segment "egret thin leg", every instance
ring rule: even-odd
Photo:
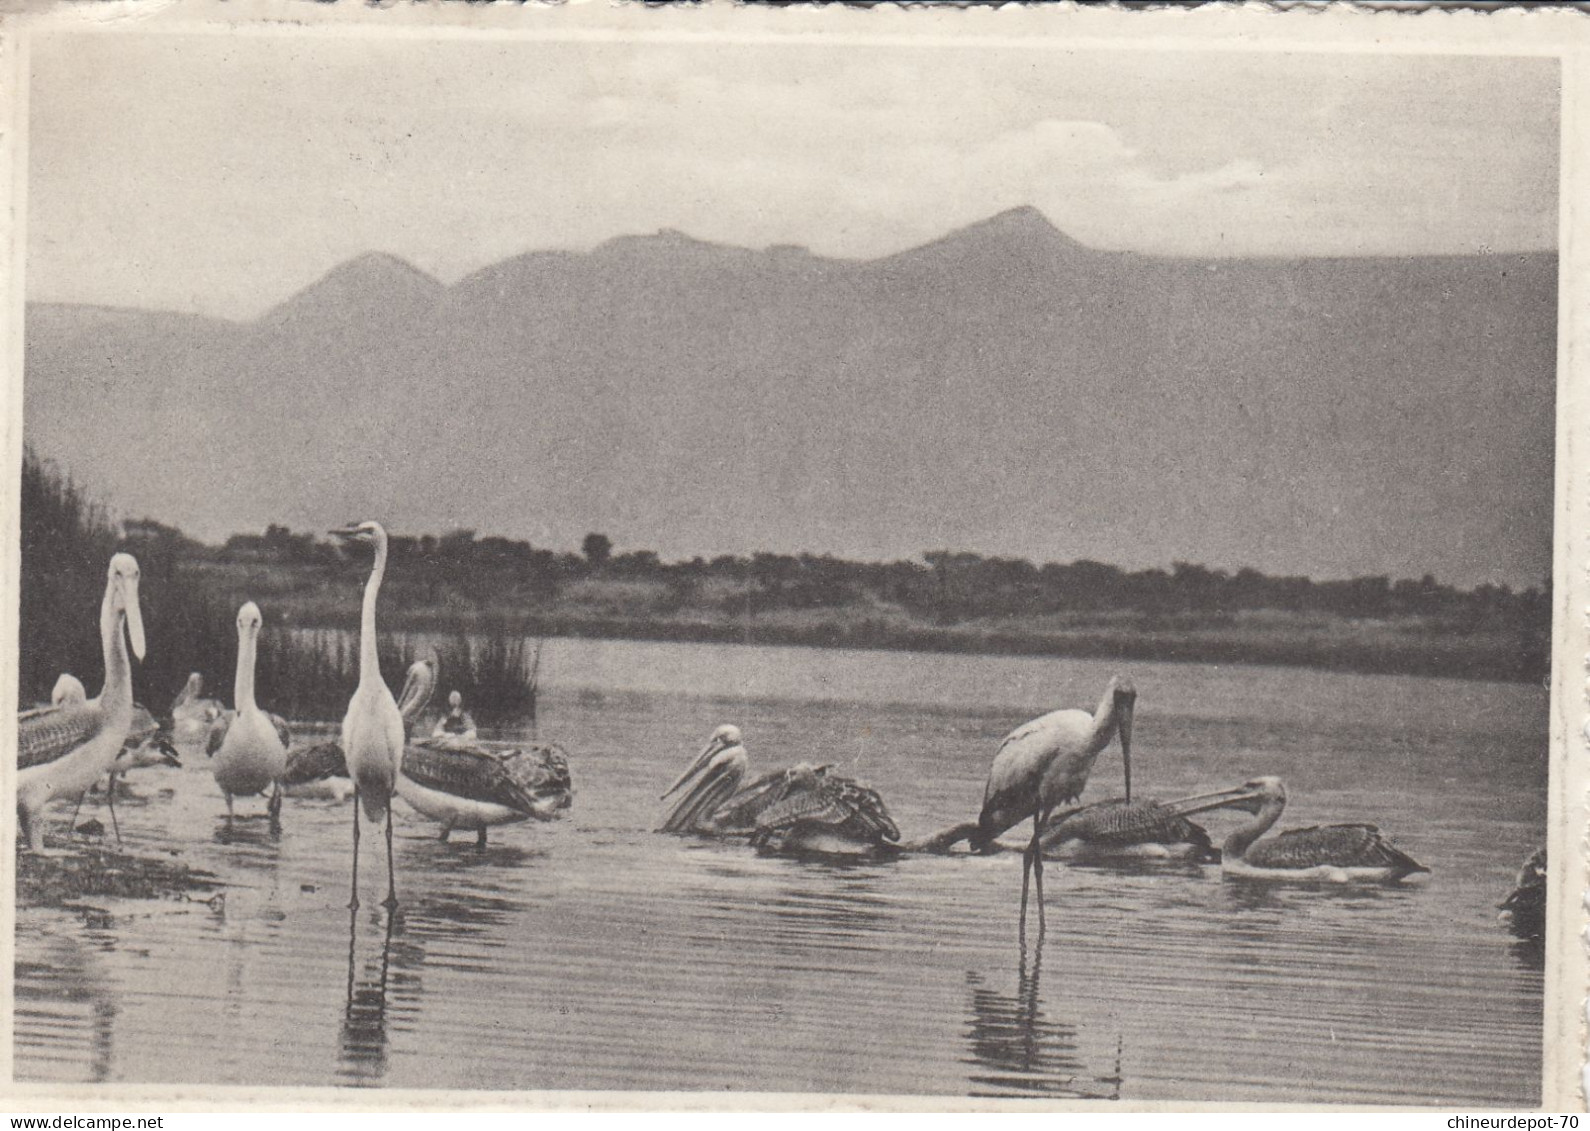
[[[360,906],[358,896],[358,861],[360,834],[359,814],[360,806],[359,787],[355,785],[353,799],[354,803],[353,808],[353,848],[352,891],[349,906],[349,910],[357,910]]]
[[[394,909],[399,905],[395,892],[395,873],[393,861],[393,818],[392,807],[389,800],[386,817],[386,842],[389,879],[389,890],[388,895],[383,905],[389,909]]]
[[[122,847],[122,841],[114,806],[114,800],[116,789],[116,774],[111,774],[109,781],[107,796],[109,808],[118,848]]]

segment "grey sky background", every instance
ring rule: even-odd
[[[31,300],[97,303],[253,318],[348,258],[373,249],[394,253],[445,281],[531,248],[586,249],[616,235],[676,228],[699,238],[755,247],[791,242],[831,256],[868,257],[903,249],[1017,204],[1034,204],[1073,238],[1095,247],[1175,255],[1340,255],[1542,250],[1556,245],[1557,64],[1551,60],[1404,56],[1069,52],[982,48],[654,44],[639,52],[619,43],[445,41],[226,35],[40,35],[32,50],[28,291]]]

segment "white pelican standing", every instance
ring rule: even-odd
[[[180,742],[200,742],[207,737],[212,726],[225,712],[220,702],[212,698],[202,698],[203,678],[200,672],[192,672],[182,690],[173,702],[171,708],[171,715],[173,735]]]
[[[1221,807],[1244,809],[1255,818],[1228,836],[1222,847],[1222,869],[1226,875],[1255,879],[1290,881],[1367,882],[1395,882],[1415,873],[1426,873],[1430,870],[1397,848],[1372,824],[1341,824],[1288,830],[1268,840],[1259,840],[1280,818],[1288,797],[1281,778],[1266,775],[1247,781],[1244,785],[1209,797]]]
[[[226,799],[228,819],[233,816],[233,796],[253,796],[272,789],[267,813],[273,823],[279,819],[282,802],[281,779],[285,770],[290,733],[284,720],[259,708],[255,694],[255,673],[262,614],[252,600],[241,607],[237,616],[238,650],[234,689],[234,711],[223,714],[211,727],[207,741],[207,752],[213,757],[212,772]]]
[[[435,726],[432,733],[432,738],[439,739],[455,738],[463,741],[474,741],[477,737],[477,727],[471,715],[463,710],[461,692],[455,689],[449,693],[449,712]]]
[[[349,908],[358,909],[359,807],[373,823],[385,816],[389,887],[385,907],[397,907],[393,861],[391,804],[402,763],[405,740],[404,722],[394,697],[381,676],[377,646],[375,610],[388,556],[388,538],[381,524],[369,521],[330,531],[337,537],[374,544],[374,563],[364,591],[361,620],[359,681],[342,724],[342,747],[355,790],[352,891]]]
[[[1121,742],[1127,802],[1130,801],[1130,748],[1136,693],[1131,680],[1117,675],[1110,680],[1094,714],[1079,709],[1064,709],[1048,713],[1014,730],[1003,741],[991,767],[973,846],[980,849],[988,847],[996,837],[1030,817],[1034,822],[1032,838],[1023,862],[1022,921],[1024,926],[1030,873],[1035,873],[1041,930],[1043,922],[1043,861],[1039,837],[1056,806],[1076,801],[1083,791],[1096,758],[1119,732]]]
[[[79,796],[108,771],[122,749],[133,720],[132,673],[126,645],[129,637],[133,653],[141,660],[145,653],[145,639],[138,597],[139,567],[132,555],[117,552],[110,561],[99,621],[105,670],[104,686],[96,699],[69,702],[19,721],[17,799],[20,830],[33,851],[43,850],[43,810],[52,800]]]

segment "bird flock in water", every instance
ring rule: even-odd
[[[348,542],[370,544],[375,554],[362,603],[358,678],[337,740],[293,747],[289,725],[255,700],[255,664],[263,614],[251,600],[237,612],[238,652],[232,710],[203,697],[202,678],[194,673],[162,721],[134,702],[128,647],[141,660],[145,651],[137,561],[125,552],[112,556],[99,617],[106,680],[95,698],[69,673],[59,677],[49,705],[19,714],[17,801],[20,833],[30,851],[44,852],[44,812],[53,801],[75,802],[109,774],[112,824],[116,777],[140,766],[180,765],[176,743],[203,744],[231,820],[235,799],[264,797],[272,828],[278,828],[284,795],[352,802],[351,907],[358,908],[360,816],[386,833],[387,908],[398,905],[392,846],[394,798],[440,825],[443,841],[455,830],[473,830],[484,848],[488,828],[529,819],[550,820],[572,803],[567,755],[556,746],[482,741],[456,690],[429,736],[414,734],[437,686],[436,661],[422,660],[410,666],[401,693],[394,698],[380,670],[376,640],[377,603],[387,563],[387,535],[379,523],[366,521],[331,532]],[[1170,801],[1132,797],[1131,752],[1136,690],[1129,678],[1114,677],[1094,710],[1057,709],[1007,734],[993,758],[979,816],[919,841],[905,843],[880,793],[825,766],[804,762],[745,781],[750,761],[738,726],[718,726],[699,756],[661,796],[673,800],[658,831],[679,835],[746,839],[761,851],[842,859],[881,859],[905,853],[997,852],[1000,837],[1033,823],[1023,845],[1022,926],[1034,886],[1041,930],[1046,858],[1104,863],[1126,859],[1172,859],[1219,865],[1224,874],[1258,880],[1392,884],[1429,871],[1370,824],[1341,824],[1292,829],[1269,837],[1288,800],[1280,778],[1262,775],[1237,786]],[[1545,853],[1540,849],[1525,863],[1517,888],[1500,906],[1517,934],[1540,937],[1545,913]],[[1098,756],[1119,740],[1126,795],[1084,805],[1079,803]],[[1193,817],[1219,809],[1249,814],[1217,847]]]

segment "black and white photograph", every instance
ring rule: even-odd
[[[1276,18],[1256,37],[1083,13],[683,10],[583,5],[396,17],[306,15],[13,23],[15,429],[6,429],[16,521],[15,754],[3,836],[14,876],[10,1092],[22,1098],[249,1088],[261,1096],[577,1094],[825,1102],[857,1096],[1135,1108],[1172,1104],[1581,1109],[1580,1002],[1583,806],[1560,773],[1582,724],[1582,651],[1571,661],[1564,507],[1568,431],[1560,264],[1580,58],[1539,44],[1373,35],[1365,22]]]

